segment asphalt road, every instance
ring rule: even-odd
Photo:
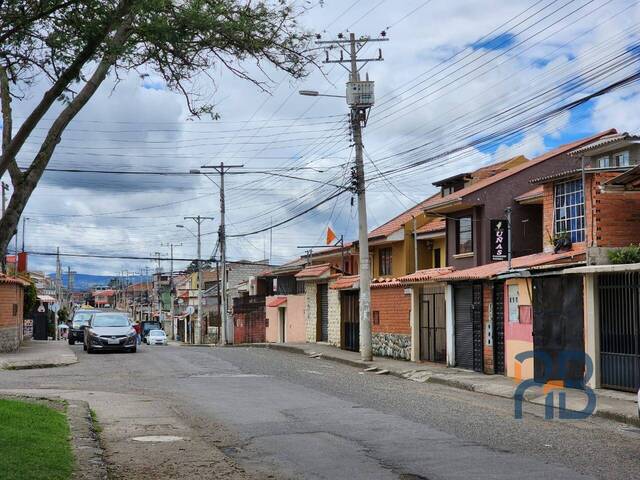
[[[60,369],[0,372],[0,389],[38,388],[133,394],[161,402],[182,418],[203,439],[235,459],[248,472],[260,478],[359,479],[508,479],[573,478],[640,479],[640,430],[597,418],[580,421],[544,420],[542,407],[525,404],[525,419],[514,420],[512,401],[432,384],[420,384],[392,377],[368,374],[352,367],[291,353],[257,348],[227,348],[143,347],[135,354],[109,354],[87,355],[77,345],[78,364]]]

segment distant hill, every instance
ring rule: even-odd
[[[116,276],[92,275],[88,274],[77,273],[73,275],[73,291],[85,291],[90,290],[94,287],[99,286],[106,286],[112,278],[118,277]],[[131,283],[136,283],[146,281],[146,276],[131,276],[126,279]],[[63,273],[62,278],[63,285],[67,286],[67,273]],[[49,274],[49,277],[55,278],[55,274]]]

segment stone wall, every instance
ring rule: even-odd
[[[411,354],[411,335],[385,333],[372,333],[372,345],[373,355],[389,357],[396,359],[410,360]]]
[[[329,288],[328,293],[328,342],[333,345],[340,347],[341,345],[341,314],[340,291]]]
[[[305,318],[306,342],[310,342],[315,343],[317,339],[317,284],[310,282],[305,282],[305,306],[304,310]]]

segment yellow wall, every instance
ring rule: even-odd
[[[440,249],[440,263],[441,267],[446,267],[446,243],[445,238],[439,238],[433,240],[432,262],[431,265],[432,267],[435,263],[435,249]]]
[[[392,262],[392,272],[391,276],[394,277],[401,276],[406,274],[404,245],[402,241],[390,243],[381,245],[377,245],[370,248],[370,251],[372,263],[372,277],[378,277],[382,276],[380,273],[380,250],[386,248],[391,248]]]

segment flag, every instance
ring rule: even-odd
[[[328,245],[332,245],[333,243],[337,238],[337,237],[333,230],[329,227],[327,229],[326,240],[326,244]]]

